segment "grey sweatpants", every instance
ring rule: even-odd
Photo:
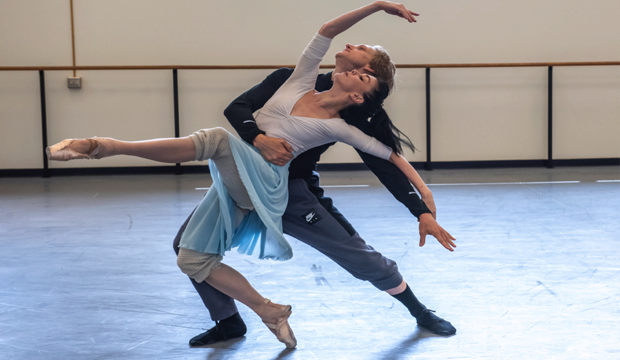
[[[352,236],[347,230],[319,201],[315,195],[310,191],[308,183],[303,179],[289,180],[289,202],[283,218],[283,228],[284,232],[313,247],[330,258],[358,279],[368,281],[380,290],[386,290],[398,287],[403,279],[395,262],[385,257],[370,246],[355,232]],[[212,320],[217,321],[230,317],[238,311],[233,299],[215,289],[205,282],[191,281],[210,313]],[[178,254],[178,244],[187,224],[188,218],[179,231],[174,242],[174,249]],[[319,214],[310,218],[306,215],[314,213]]]

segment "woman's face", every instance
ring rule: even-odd
[[[334,75],[334,86],[337,86],[344,91],[350,93],[355,93],[363,97],[364,94],[370,92],[378,86],[378,82],[376,78],[372,76],[367,74],[363,74],[356,70],[351,71],[339,73]]]

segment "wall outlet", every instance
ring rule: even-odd
[[[80,77],[68,77],[68,88],[79,89],[82,87],[82,78]]]

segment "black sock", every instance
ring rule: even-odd
[[[222,325],[226,327],[231,327],[236,328],[241,327],[245,327],[245,326],[244,322],[239,313],[240,312],[238,312],[227,318],[223,319],[219,321],[220,325]]]
[[[395,295],[391,295],[402,303],[409,311],[413,317],[418,318],[426,308],[422,303],[421,304],[411,290],[407,283],[406,289],[402,293]]]

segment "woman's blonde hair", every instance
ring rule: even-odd
[[[395,78],[396,68],[389,55],[385,49],[378,45],[374,45],[376,46],[371,46],[376,52],[374,56],[369,63],[370,68],[374,71],[373,75],[387,83],[390,92],[393,90],[395,81],[394,78]]]

